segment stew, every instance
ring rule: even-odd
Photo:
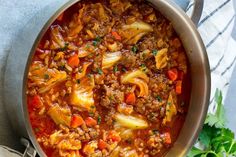
[[[28,74],[27,89],[27,102],[30,121],[37,140],[48,157],[87,157],[101,157],[105,156],[116,157],[147,157],[151,156],[160,157],[166,154],[176,140],[183,124],[188,107],[190,87],[190,80],[187,61],[184,48],[171,23],[166,18],[144,1],[140,0],[93,0],[88,1],[82,0],[68,9],[58,17],[45,34],[38,45],[32,60]]]

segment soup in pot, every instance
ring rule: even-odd
[[[147,2],[140,0],[91,0],[87,1],[82,0],[68,9],[57,18],[47,31],[41,40],[32,59],[28,74],[27,89],[27,99],[28,109],[31,125],[37,140],[48,157],[147,157],[151,156],[160,157],[165,155],[175,142],[183,125],[188,107],[190,88],[190,80],[187,60],[183,46],[170,21],[153,8]]]

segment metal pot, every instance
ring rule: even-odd
[[[193,23],[191,20],[172,0],[148,0],[151,4],[167,18],[171,21],[176,31],[181,39],[187,54],[190,65],[192,89],[191,90],[191,95],[188,113],[183,127],[177,140],[174,145],[168,153],[166,157],[173,157],[184,156],[191,147],[196,139],[201,129],[207,112],[210,93],[210,71],[208,59],[204,45],[194,23],[197,24],[200,18],[203,4],[203,0],[195,0],[195,9],[192,17]],[[41,156],[46,156],[37,142],[30,124],[27,108],[26,95],[26,86],[27,76],[32,57],[40,40],[46,31],[59,14],[80,0],[60,0],[49,5],[36,15],[27,24],[21,31],[12,45],[12,49],[8,57],[4,80],[4,102],[13,127],[20,137],[23,137],[31,141],[36,151],[26,142],[27,149],[23,156],[35,156],[36,152]],[[177,3],[181,4],[182,9],[186,7],[186,0],[173,0]]]

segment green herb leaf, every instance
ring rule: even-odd
[[[97,119],[98,126],[100,123],[101,125],[101,116],[99,115]]]
[[[215,99],[214,97],[217,107],[216,105],[217,109],[215,114],[208,114],[206,119],[205,124],[209,124],[211,126],[215,125],[216,128],[223,128],[225,125],[226,120],[225,119],[225,112],[222,102],[222,92],[217,89],[215,93]]]
[[[132,50],[133,53],[135,53],[139,50],[138,49],[137,45],[134,45],[131,50]]]
[[[45,74],[44,77],[44,79],[49,79],[49,75],[47,74]]]
[[[162,99],[160,95],[157,95],[156,98],[159,102],[162,102]]]
[[[59,47],[59,51],[66,51],[68,49],[69,43],[65,43],[64,47],[60,48]]]
[[[153,51],[152,49],[152,53],[155,57],[157,55],[158,51],[159,50],[154,49]]]
[[[78,78],[77,83],[80,84],[80,79],[79,80]]]
[[[203,127],[202,131],[199,136],[199,142],[204,146],[203,149],[201,149],[194,147],[191,150],[188,155],[188,157],[222,157],[226,156],[227,157],[232,156],[236,156],[236,142],[234,133],[230,130],[226,128],[224,128],[225,124],[224,105],[223,107],[222,100],[222,93],[217,88],[215,95],[215,100],[217,109],[215,114],[208,114],[207,117],[206,121]]]
[[[93,46],[97,46],[101,41],[101,37],[97,36],[99,37],[96,37],[93,41]]]
[[[102,75],[103,73],[103,71],[99,68],[97,68],[97,70],[98,74]]]
[[[113,71],[116,73],[118,70],[118,66],[116,65],[115,64]]]

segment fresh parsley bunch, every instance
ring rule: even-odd
[[[222,93],[221,91],[217,89],[215,95],[214,99],[215,99],[217,109],[216,110],[215,114],[208,113],[205,123],[201,132],[198,139],[199,144],[202,146],[202,149],[195,147],[193,147],[187,156],[190,157],[224,157],[224,156],[228,157],[232,156],[236,156],[236,142],[234,133],[229,129],[225,127],[226,120],[224,107],[222,103]]]

